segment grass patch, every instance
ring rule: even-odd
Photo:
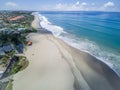
[[[21,56],[19,56],[19,58],[18,62],[13,63],[12,67],[10,71],[10,75],[12,75],[18,73],[18,72],[23,70],[29,65],[29,61],[25,58],[27,57]]]
[[[12,90],[13,85],[12,80],[9,80],[9,82],[6,88],[6,90]]]
[[[11,58],[14,56],[15,52],[16,51],[13,51],[6,54],[7,55],[2,56],[0,60],[1,60],[2,64],[3,67],[7,67],[8,64]]]
[[[24,70],[25,69],[26,69],[29,64],[29,63],[28,59],[24,64],[24,65],[21,69],[20,71]]]

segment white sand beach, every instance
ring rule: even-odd
[[[24,70],[18,73],[14,76],[13,86],[13,90],[120,90],[120,78],[106,65],[102,62],[98,60],[92,56],[88,54],[78,50],[70,46],[61,40],[55,37],[51,34],[43,33],[41,35],[40,31],[39,33],[33,33],[29,35],[28,34],[28,39],[33,42],[33,45],[28,47],[27,48],[24,53],[25,53],[25,55],[29,61],[29,66]],[[35,20],[33,21],[32,26],[37,29],[40,30],[39,20],[37,16],[35,16]]]

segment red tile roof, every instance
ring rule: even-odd
[[[25,18],[22,14],[21,16],[17,16],[13,18],[8,19],[11,21],[14,21],[20,19]]]

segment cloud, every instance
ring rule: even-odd
[[[112,2],[109,2],[101,4],[98,4],[93,2],[89,3],[85,2],[80,2],[78,1],[74,3],[68,3],[70,4],[64,3],[59,3],[55,5],[51,6],[52,5],[42,7],[41,9],[40,7],[40,10],[44,10],[49,11],[49,10],[58,11],[113,11],[115,7],[112,7],[116,5]]]
[[[8,7],[17,7],[18,5],[16,3],[12,2],[7,2],[4,4]]]
[[[86,6],[87,4],[88,3],[84,2],[80,4],[83,6]]]
[[[64,4],[58,3],[60,4],[56,4],[56,6],[52,8],[58,10],[63,10],[67,9],[69,5],[68,4]]]
[[[111,7],[115,5],[113,2],[108,2],[104,4],[104,7]]]
[[[60,4],[62,3],[56,4],[56,6],[52,9],[57,10],[62,10],[66,11],[75,10],[88,10],[86,9],[88,4],[85,2],[80,3],[78,0],[76,3],[72,4]]]
[[[80,3],[78,0],[75,5],[74,3],[73,5],[80,6],[84,6],[89,5],[85,2]]]
[[[110,1],[102,5],[99,9],[99,10],[104,11],[114,11],[115,7],[113,6],[115,6],[114,2],[110,2]]]
[[[77,0],[76,5],[79,5],[81,3],[78,1]]]

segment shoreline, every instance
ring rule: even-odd
[[[63,28],[59,26],[53,25],[52,24],[53,23],[49,22],[47,18],[44,16],[38,13],[36,13],[34,14],[39,16],[39,18],[41,26],[39,27],[45,28],[44,30],[43,28],[43,31],[47,31],[52,32],[53,36],[55,36],[55,37],[63,40],[64,42],[77,49],[79,49],[79,50],[89,54],[96,58],[107,65],[120,77],[120,72],[118,64],[113,61],[115,60],[117,62],[119,55],[118,56],[113,54],[112,56],[111,54],[113,53],[109,53],[108,51],[103,52],[103,51],[99,49],[99,45],[98,47],[95,52],[93,48],[92,50],[93,47],[91,47],[91,44],[93,44],[88,42],[87,46],[88,45],[90,44],[90,48],[92,48],[90,50],[86,50],[86,47],[85,49],[79,48],[82,46],[80,44],[83,43],[82,39],[80,43],[78,39],[78,44],[77,42],[76,44],[77,40],[73,37],[75,40],[75,41],[71,39],[73,38],[68,39],[70,38],[65,34],[66,35],[64,36],[62,36],[62,34],[64,35],[64,33],[67,33],[67,32],[63,30]],[[109,57],[112,57],[113,63],[111,60],[110,62],[111,58]],[[96,47],[97,45],[94,46],[94,43],[93,46]],[[96,51],[98,50],[99,52]],[[50,23],[51,23],[50,25],[49,23]],[[46,28],[47,30],[45,30]],[[80,47],[78,46],[80,45]],[[84,46],[82,47],[84,48]]]
[[[81,90],[119,90],[120,87],[119,82],[120,84],[120,79],[114,71],[104,63],[96,58],[89,54],[79,50],[69,45],[62,40],[53,36],[52,34],[45,32],[45,34],[42,30],[42,34],[40,34],[41,26],[40,28],[38,17],[36,16],[34,22],[33,20],[32,26],[37,29],[39,29],[39,33],[35,33],[28,35],[28,37],[33,43],[34,44],[26,49],[25,54],[28,59],[30,63],[30,64],[24,71],[20,72],[14,76],[13,89],[14,90],[40,90],[44,90],[42,89],[49,90]]]
[[[85,53],[89,54],[98,60],[105,64],[115,72],[118,76],[120,79],[120,74],[118,70],[119,69],[113,66],[116,65],[111,63],[107,61],[106,61],[103,59],[94,55],[88,51],[84,50],[79,49],[81,48],[76,47],[73,45],[72,45],[66,41],[61,38],[56,36],[53,34],[52,33],[52,31],[49,31],[41,27],[40,24],[38,23],[37,25],[40,25],[38,26],[36,26],[41,28],[37,28],[40,29],[39,32],[44,34],[45,33],[54,35],[53,36],[60,39],[67,44],[72,47]],[[39,16],[38,16],[38,12],[35,13],[35,14],[38,18],[39,19],[39,23],[40,21]],[[34,26],[34,25],[33,24],[33,26]]]

